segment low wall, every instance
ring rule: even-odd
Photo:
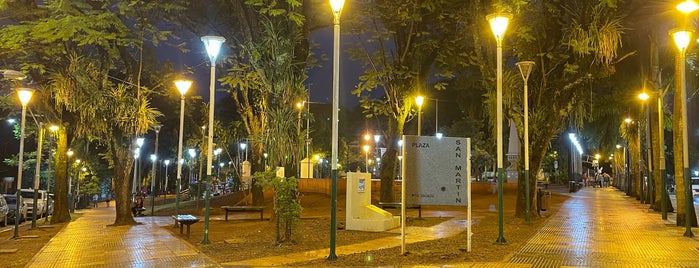
[[[328,178],[313,178],[309,179],[299,179],[299,191],[307,193],[321,193],[329,196],[331,193],[331,180]],[[497,188],[497,184],[489,182],[471,182],[472,194],[491,194],[496,193]],[[346,191],[346,179],[343,177],[338,178],[338,183],[337,188],[338,194],[344,194]],[[503,188],[505,192],[513,191],[517,191],[517,184],[508,183],[504,183]],[[381,183],[379,180],[372,180],[372,192],[379,192]],[[398,196],[400,193],[400,182],[396,182],[394,190]]]

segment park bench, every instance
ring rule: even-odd
[[[379,202],[379,207],[383,209],[386,208],[391,208],[400,209],[401,207],[401,203],[399,202]],[[418,209],[418,217],[421,218],[421,205],[419,204],[408,204],[406,207],[406,209]]]
[[[260,220],[263,220],[263,214],[264,206],[221,206],[221,208],[225,210],[225,219],[227,222],[229,212],[248,212],[252,211],[255,212],[259,211],[260,213]]]
[[[176,227],[179,223],[180,230],[180,234],[183,234],[183,226],[186,225],[187,227],[187,237],[189,240],[190,234],[190,225],[191,225],[198,222],[199,220],[200,219],[192,215],[174,215],[172,216],[175,221],[175,223]]]

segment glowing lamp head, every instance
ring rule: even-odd
[[[370,146],[368,145],[364,145],[363,148],[364,152],[366,153],[370,150]]]
[[[511,14],[505,13],[495,13],[487,16],[486,17],[490,25],[491,29],[497,40],[502,40],[512,16]]]
[[[330,0],[330,5],[332,10],[334,14],[339,14],[341,11],[344,5],[345,0]]]
[[[32,97],[34,92],[34,90],[29,88],[18,88],[17,91],[18,96],[22,106],[26,106]]]
[[[417,108],[421,108],[424,102],[424,96],[420,96],[422,95],[415,97],[416,105],[419,107]]]
[[[170,163],[170,159],[166,159],[165,161],[164,159],[164,163],[167,167]]]
[[[637,96],[640,100],[645,101],[649,99],[650,97],[645,91],[641,93]]]
[[[200,38],[203,43],[204,43],[206,50],[211,62],[214,63],[220,51],[222,44],[227,40],[223,37],[219,36],[204,36]]]
[[[56,125],[51,125],[50,127],[49,125],[49,130],[52,130],[50,131],[55,132],[60,128]]]
[[[631,123],[632,121],[632,119],[628,117],[626,118],[625,118],[624,122],[627,123]]]
[[[693,33],[692,31],[684,29],[674,29],[670,31],[670,35],[672,36],[676,46],[682,53],[686,50],[690,43],[691,38]]]
[[[699,9],[699,5],[694,1],[690,0],[687,0],[677,4],[676,9],[681,12],[687,14],[691,13]]]
[[[143,138],[137,138],[136,143],[139,148],[143,146],[144,142],[145,139]]]
[[[190,88],[193,82],[192,80],[188,80],[182,79],[180,80],[176,80],[174,83],[181,95],[183,97]]]
[[[196,155],[196,150],[192,148],[190,148],[189,150],[188,148],[188,153],[190,156],[190,157],[194,158]]]

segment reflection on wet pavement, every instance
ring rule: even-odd
[[[669,227],[662,221],[659,213],[650,211],[647,204],[641,204],[637,201],[612,188],[585,188],[574,194],[562,206],[558,213],[550,218],[546,224],[509,259],[509,263],[526,263],[538,267],[582,266],[591,267],[627,266],[692,267],[699,267],[699,240],[695,238],[690,239],[682,236],[684,229],[679,227]]]

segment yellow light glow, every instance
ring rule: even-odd
[[[627,123],[631,123],[632,121],[632,119],[627,117],[624,121]]]
[[[419,108],[421,108],[424,102],[424,96],[420,96],[422,95],[418,96],[417,96],[415,100],[418,107]]]
[[[339,13],[342,9],[344,5],[345,0],[329,0],[333,13]]]
[[[692,31],[681,29],[675,29],[670,31],[670,35],[672,36],[676,46],[682,52],[684,52],[687,48],[690,43],[691,38],[692,34]]]
[[[192,85],[192,80],[188,80],[182,79],[181,80],[177,80],[174,82],[178,90],[181,94],[183,97]]]
[[[363,148],[364,152],[367,153],[368,153],[368,152],[370,148],[370,146],[368,145],[364,145]]]
[[[53,131],[54,132],[58,130],[60,128],[56,125],[51,125],[50,127],[49,125],[49,130]]]
[[[595,154],[595,159],[600,159],[601,157],[601,155],[599,154]]]
[[[297,102],[296,104],[296,108],[300,110],[303,108],[303,103],[301,102]]]
[[[22,105],[25,106],[26,106],[32,97],[33,93],[33,90],[28,88],[18,88],[17,91],[18,96]]]
[[[367,132],[364,136],[364,140],[369,141],[371,139],[371,135],[368,133]]]
[[[74,152],[72,150],[68,150],[67,153],[67,154],[69,157],[73,156]]]
[[[690,0],[686,0],[686,1],[679,3],[676,7],[677,10],[683,13],[688,14],[693,12],[699,9],[699,5],[694,1]]]
[[[491,29],[497,40],[501,40],[508,26],[509,22],[513,15],[506,13],[496,13],[494,14],[489,14],[486,18],[489,22]]]
[[[641,100],[644,101],[650,98],[650,96],[645,92],[640,93],[637,97]]]
[[[315,154],[317,155],[314,155],[314,158],[317,162],[320,158],[320,155],[319,154]]]

